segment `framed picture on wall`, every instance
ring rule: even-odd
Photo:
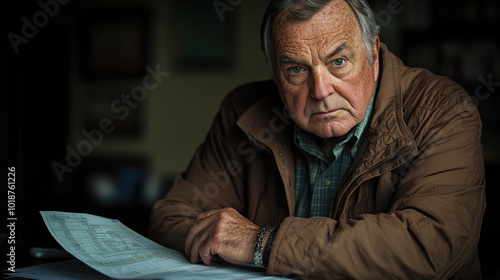
[[[143,7],[136,9],[123,9],[86,11],[80,15],[80,24],[81,34],[80,49],[81,47],[80,63],[83,76],[90,79],[123,78],[141,77],[144,73],[148,60],[147,54],[148,54],[149,11]]]

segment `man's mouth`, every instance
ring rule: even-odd
[[[312,114],[314,115],[327,115],[332,114],[338,111],[338,109],[333,109],[335,110],[322,111]]]

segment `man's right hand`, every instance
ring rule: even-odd
[[[207,265],[211,265],[217,260],[217,256],[230,263],[237,264],[253,264],[254,244],[259,227],[244,217],[233,208],[226,208],[222,209],[212,210],[200,213],[195,221],[188,230],[185,246],[185,253],[190,259],[190,263],[199,263],[200,258]]]

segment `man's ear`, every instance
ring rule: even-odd
[[[375,37],[375,41],[373,47],[372,53],[373,61],[374,79],[376,81],[377,81],[379,74],[379,61],[380,43],[380,39],[378,35]]]

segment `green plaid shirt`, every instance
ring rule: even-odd
[[[303,130],[296,125],[294,132],[294,142],[297,148],[295,158],[295,185],[296,205],[295,216],[305,218],[317,216],[328,216],[332,199],[353,160],[366,137],[368,125],[372,115],[375,93],[374,93],[366,112],[364,119],[349,134],[344,141],[336,145],[333,150],[334,156],[334,161],[330,164],[322,151],[317,144],[318,138],[314,135]]]

